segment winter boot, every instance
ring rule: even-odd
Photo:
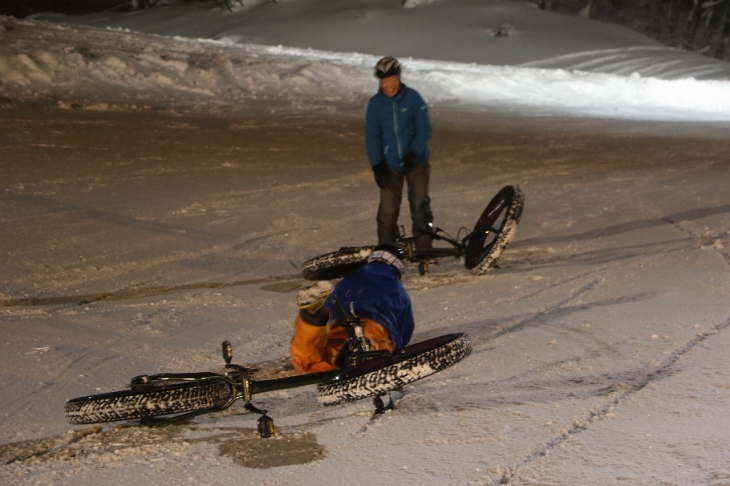
[[[313,314],[320,310],[327,298],[333,292],[333,285],[326,281],[320,281],[299,290],[296,301],[298,308]]]

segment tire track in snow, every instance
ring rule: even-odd
[[[510,305],[539,296],[550,290],[569,284],[575,281],[583,279],[597,272],[596,270],[591,270],[580,274],[568,277],[550,285],[525,294],[515,295],[511,297],[489,302],[494,305]],[[483,315],[484,309],[480,308],[477,309],[470,308],[450,313],[447,315],[421,324],[421,328],[431,328],[439,323],[454,319],[456,317],[467,317],[473,314]],[[446,283],[438,281],[435,283],[432,281],[423,288],[408,282],[404,283],[408,291],[436,288],[442,286],[453,285],[473,281],[480,278],[480,276],[466,275],[467,278],[450,280]],[[444,274],[446,277],[450,274]]]
[[[536,313],[526,318],[500,329],[490,336],[489,339],[495,339],[501,336],[530,326],[530,325],[543,319],[551,317],[556,314],[562,315],[566,312],[571,312],[570,308],[565,307],[565,305],[583,295],[597,285],[599,281],[595,280],[583,286],[564,299],[557,302],[547,309]],[[591,305],[581,306],[587,308]]]
[[[277,277],[268,277],[222,282],[197,283],[168,286],[146,287],[124,290],[117,292],[102,293],[71,296],[61,296],[37,298],[32,297],[4,300],[0,302],[1,307],[25,307],[51,305],[66,305],[70,304],[83,305],[101,301],[127,300],[192,290],[211,289],[216,289],[239,286],[271,283],[290,280],[301,279],[301,275],[286,275]]]
[[[547,455],[548,452],[566,441],[572,436],[588,429],[590,424],[603,419],[613,409],[640,391],[648,385],[666,375],[678,360],[708,338],[730,327],[730,317],[708,331],[700,333],[682,347],[678,349],[660,364],[652,369],[647,371],[644,377],[614,398],[605,403],[599,410],[590,411],[590,415],[579,423],[574,425],[566,432],[548,442],[531,453],[510,469],[515,472]]]
[[[614,224],[601,228],[570,235],[552,236],[546,236],[523,239],[512,244],[511,248],[523,246],[535,246],[565,242],[573,243],[579,241],[596,239],[609,235],[618,235],[638,230],[650,229],[668,223],[689,234],[694,237],[699,237],[676,223],[680,221],[692,221],[713,216],[722,215],[730,213],[730,204],[725,204],[674,213],[664,217],[650,217],[630,222]]]
[[[537,297],[549,291],[565,286],[574,282],[591,278],[595,279],[589,284],[592,288],[601,281],[600,275],[606,270],[606,263],[599,263],[597,268],[588,270],[562,279],[545,287],[523,294],[519,294],[512,297],[490,302],[493,305],[510,305]],[[404,284],[409,291],[418,290],[427,290],[433,288],[472,282],[482,277],[468,274],[462,276],[458,273],[445,273],[436,275],[405,280]],[[692,245],[684,245],[678,248],[666,251],[659,254],[655,253],[632,255],[622,259],[612,261],[613,269],[622,268],[641,262],[650,262],[655,261],[668,253],[673,253],[692,247]],[[439,323],[452,320],[456,317],[468,318],[471,314],[483,315],[484,308],[479,307],[453,312],[447,315],[422,324],[421,329],[426,327],[430,329]],[[529,320],[555,312],[560,308],[589,289],[585,290],[551,305],[545,310],[524,319]],[[528,272],[543,267],[533,264],[522,266],[518,260],[515,266],[509,267],[510,271]],[[510,329],[495,335],[490,335],[487,339],[492,339],[516,329]],[[627,297],[613,299],[614,303],[626,302]],[[606,305],[606,301],[594,303],[595,306]],[[475,346],[479,338],[476,333],[471,334],[475,339]]]
[[[598,284],[598,280],[594,280],[584,285],[573,292],[567,297],[554,303],[547,308],[499,328],[494,332],[481,335],[472,334],[472,344],[475,349],[474,353],[478,353],[477,346],[502,336],[534,325],[544,319],[551,319],[557,316],[563,316],[578,310],[583,310],[597,304],[588,304],[580,306],[574,306],[566,307],[566,305],[583,295]]]
[[[218,243],[227,239],[229,235],[221,234],[153,221],[144,221],[136,218],[77,204],[68,203],[34,195],[15,193],[7,190],[0,193],[0,201],[11,206],[16,206],[24,210],[31,208],[44,211],[49,214],[57,215],[58,214],[71,215],[107,224],[153,233],[166,235],[198,241]]]
[[[681,221],[670,216],[661,219],[666,223],[670,224],[680,231],[685,233],[696,239],[701,239],[703,247],[710,247],[718,252],[723,258],[726,264],[730,266],[730,255],[724,246],[720,238],[722,238],[714,233],[708,233],[704,235],[700,235],[680,224]]]
[[[0,419],[0,424],[4,424],[11,418],[21,412],[27,412],[31,409],[46,408],[47,404],[36,400],[36,396],[44,394],[51,388],[57,388],[61,390],[66,390],[79,384],[76,378],[79,369],[84,370],[109,366],[119,359],[119,356],[104,356],[84,348],[80,348],[63,355],[70,360],[61,367],[50,377],[42,381],[37,385],[31,386],[30,380],[14,380],[6,386],[2,387],[3,399],[8,401],[3,401],[2,405],[5,412],[5,419]],[[108,341],[109,347],[113,347],[118,340]]]

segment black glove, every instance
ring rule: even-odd
[[[385,164],[379,164],[372,167],[376,184],[377,184],[380,189],[385,189],[386,185],[385,183],[389,170]]]
[[[411,171],[416,163],[417,157],[415,153],[409,151],[403,156],[402,160],[404,167],[404,171],[407,173]]]

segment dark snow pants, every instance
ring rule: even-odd
[[[433,219],[430,207],[430,199],[428,195],[429,188],[430,166],[428,162],[416,163],[409,173],[390,170],[385,181],[385,188],[380,190],[380,202],[376,219],[377,223],[378,244],[394,244],[398,236],[398,220],[402,196],[404,180],[408,187],[408,196],[412,225],[412,234],[416,239],[416,246],[420,248],[431,248],[430,228],[429,224]]]

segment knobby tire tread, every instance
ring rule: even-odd
[[[506,214],[499,229],[499,233],[483,256],[472,268],[468,268],[473,275],[483,275],[491,268],[495,266],[502,254],[514,237],[524,206],[524,195],[519,187],[515,186],[507,186],[502,189],[498,195],[505,191],[512,191],[511,200],[506,210]],[[468,254],[465,258],[465,264],[468,265],[469,257]]]
[[[212,380],[203,382],[170,384],[165,386],[142,386],[133,389],[73,399],[67,402],[64,411],[68,422],[72,424],[86,424],[118,421],[172,414],[222,407],[230,400],[232,391],[230,385],[223,381]]]
[[[367,262],[367,259],[375,246],[361,246],[359,247],[343,247],[336,251],[315,257],[303,263],[301,267],[302,274],[305,279],[312,280],[327,280],[340,278],[353,273],[361,266]]]
[[[333,405],[383,394],[389,391],[400,389],[404,386],[443,370],[465,359],[471,352],[472,348],[471,341],[467,334],[455,334],[451,340],[440,345],[411,354],[408,347],[396,353],[403,353],[405,358],[394,363],[387,363],[383,366],[372,371],[349,379],[341,380],[334,379],[319,385],[317,389],[319,402],[324,405]],[[420,342],[412,347],[419,346]]]

